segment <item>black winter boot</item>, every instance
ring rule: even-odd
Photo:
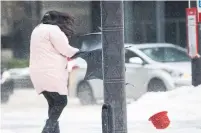
[[[49,119],[46,121],[46,123],[42,131],[42,133],[56,133],[55,130],[58,123],[57,121],[53,121]]]
[[[60,133],[60,130],[59,123],[58,121],[55,128],[55,132],[53,133]]]

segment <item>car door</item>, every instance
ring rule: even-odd
[[[128,49],[126,49],[125,54],[125,58],[126,72],[125,77],[126,75],[126,83],[130,83],[125,87],[126,89],[126,94],[128,98],[132,98],[136,99],[138,98],[147,91],[146,89],[146,85],[148,78],[148,69],[146,67],[146,63],[143,58],[139,57],[137,54],[132,51]],[[130,64],[129,59],[133,57],[137,57],[141,58],[144,61],[145,65],[131,63]],[[133,85],[128,85],[131,84]]]

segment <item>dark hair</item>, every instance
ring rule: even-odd
[[[72,36],[74,33],[73,28],[72,30],[74,22],[74,18],[71,16],[69,14],[56,11],[48,11],[43,17],[41,21],[41,23],[46,24],[57,25],[65,34],[68,38]]]

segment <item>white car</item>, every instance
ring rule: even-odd
[[[137,99],[145,93],[148,92],[166,91],[171,90],[179,86],[191,85],[191,64],[190,59],[187,54],[185,49],[181,47],[166,43],[150,43],[146,44],[125,44],[126,49],[125,52],[126,82],[132,85],[125,85],[126,93],[126,97],[130,99],[130,98]],[[98,79],[88,80],[90,81],[84,81],[83,79],[85,75],[87,66],[86,62],[82,58],[77,58],[70,63],[75,68],[70,72],[69,83],[69,94],[72,96],[77,96],[80,100],[82,104],[90,104],[94,103],[98,100],[103,100],[103,81]]]

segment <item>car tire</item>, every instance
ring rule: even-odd
[[[12,80],[9,86],[9,93],[12,94],[14,93],[14,81]]]
[[[96,103],[95,100],[92,90],[91,86],[90,85],[87,81],[84,81],[80,82],[77,88],[77,95],[79,99],[81,104],[84,105],[91,105]]]
[[[10,95],[8,94],[1,94],[1,103],[5,104],[6,103],[10,100],[9,99]]]
[[[153,78],[155,79],[151,79],[148,85],[148,92],[163,92],[167,90],[165,85],[163,81],[161,79]]]

